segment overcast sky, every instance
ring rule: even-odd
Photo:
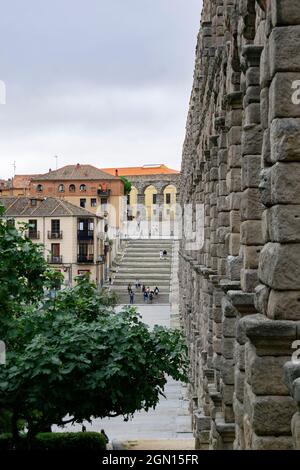
[[[201,0],[11,0],[2,4],[0,19],[0,80],[5,81],[7,92],[6,105],[0,105],[0,178],[13,176],[13,162],[16,161],[17,174],[46,172],[50,168],[55,169],[55,155],[59,156],[58,165],[81,163],[90,163],[99,167],[141,165],[148,163],[164,163],[179,169],[189,99],[192,83],[197,32],[200,24]]]

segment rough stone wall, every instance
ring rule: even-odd
[[[204,243],[202,249],[191,249],[187,235],[181,240],[179,277],[180,291],[180,315],[188,340],[191,365],[190,408],[197,449],[285,449],[300,448],[300,393],[300,366],[293,363],[285,364],[291,360],[293,342],[300,338],[300,92],[300,35],[300,2],[293,0],[204,0],[201,25],[197,43],[195,71],[184,144],[180,188],[180,200],[184,213],[192,206],[192,223],[183,219],[196,230],[197,224],[197,204],[204,204]]]

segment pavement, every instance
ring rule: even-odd
[[[145,412],[138,412],[131,421],[125,422],[122,417],[99,419],[92,420],[92,423],[84,423],[88,431],[98,431],[104,429],[110,440],[118,446],[125,441],[132,441],[125,447],[141,448],[141,441],[147,441],[153,446],[149,441],[154,441],[181,440],[183,448],[190,445],[193,438],[191,431],[191,419],[188,410],[187,390],[185,386],[180,383],[176,382],[170,378],[166,386],[165,391],[166,398],[162,397],[156,409]],[[151,328],[156,324],[170,327],[171,308],[170,305],[146,305],[137,307],[142,316],[144,322],[148,324]],[[52,427],[54,431],[81,431],[81,425],[69,425],[63,428]]]

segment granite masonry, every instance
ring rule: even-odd
[[[180,318],[188,339],[191,365],[190,408],[197,449],[300,449],[300,354],[296,354],[300,346],[300,2],[295,0],[204,0],[201,25],[197,46],[195,71],[183,153],[180,199],[183,209],[192,204],[194,214],[192,224],[196,227],[197,205],[204,205],[204,243],[202,249],[190,249],[188,238],[181,239],[179,276],[180,290]]]

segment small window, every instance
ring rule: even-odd
[[[38,184],[36,188],[37,193],[38,192],[42,192],[43,190],[43,185],[42,184]]]
[[[153,204],[157,204],[157,194],[153,194],[152,201]]]
[[[95,198],[91,198],[91,207],[96,207],[97,205],[97,199]]]
[[[171,193],[166,193],[166,204],[171,204]]]
[[[71,184],[69,187],[69,192],[74,193],[76,190],[76,188],[74,184]]]
[[[58,191],[60,192],[64,192],[65,190],[65,188],[63,184],[60,184],[58,187]]]
[[[87,189],[86,185],[85,184],[81,184],[80,186],[80,190],[81,192],[85,192]]]
[[[51,222],[51,231],[54,235],[54,233],[59,233],[60,231],[60,220],[58,219],[52,219]]]
[[[86,199],[80,199],[80,207],[85,208],[86,206]]]
[[[30,205],[33,207],[37,206],[37,199],[31,199],[30,201]]]

